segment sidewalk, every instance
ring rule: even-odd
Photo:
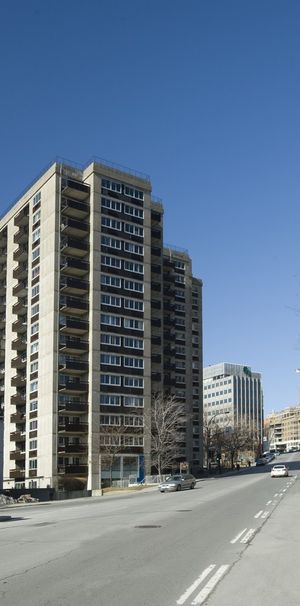
[[[296,481],[294,485],[288,493],[281,501],[270,517],[242,555],[240,559],[231,569],[218,586],[208,601],[209,606],[242,606],[273,606],[281,604],[288,606],[295,606],[300,603],[300,509],[299,505],[300,495],[300,483]]]

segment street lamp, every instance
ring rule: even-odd
[[[210,435],[210,426],[213,420],[217,417],[226,414],[226,415],[230,414],[230,411],[226,410],[228,411],[220,411],[215,413],[209,420],[207,424],[206,431],[207,431],[206,442],[206,457],[207,475],[209,471],[209,460],[210,440],[211,436]],[[218,463],[219,473],[220,471],[220,459],[218,459]]]

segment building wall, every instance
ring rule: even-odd
[[[281,451],[300,448],[300,405],[287,408],[277,412],[274,412],[267,416],[264,423],[264,431],[269,445],[269,449],[279,451]]]

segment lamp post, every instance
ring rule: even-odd
[[[213,420],[217,417],[226,414],[226,415],[230,414],[230,411],[225,411],[223,412],[216,412],[209,420],[207,424],[206,431],[207,432],[206,439],[206,457],[207,475],[209,472],[209,458],[210,442],[211,438],[210,431],[210,426]],[[218,465],[219,473],[221,472],[220,461],[220,459],[218,459]]]

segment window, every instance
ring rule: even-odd
[[[33,231],[32,234],[32,241],[33,243],[37,241],[38,239],[39,241],[40,235],[40,227],[39,227]]]
[[[32,381],[30,384],[30,393],[32,393],[38,390],[38,381]]]
[[[143,237],[144,235],[144,231],[143,227],[138,226],[133,224],[125,223],[124,224],[124,231],[131,234],[139,237]]]
[[[37,441],[35,438],[34,440],[30,440],[29,443],[29,450],[36,450],[37,448]]]
[[[144,399],[143,397],[131,396],[124,396],[124,406],[129,407],[138,407],[143,408],[144,406]]]
[[[116,230],[121,231],[121,221],[114,219],[108,218],[110,217],[103,216],[101,220],[102,227],[103,226],[112,229]]]
[[[121,298],[119,297],[108,295],[102,294],[101,297],[101,303],[107,305],[120,307],[121,305]]]
[[[110,266],[116,268],[121,269],[121,259],[115,257],[111,257],[106,255],[101,255],[101,264],[103,265]]]
[[[100,415],[100,425],[109,425],[120,426],[121,424],[121,419],[120,415]]]
[[[33,208],[38,205],[41,201],[41,192],[38,192],[33,198]]]
[[[32,252],[32,261],[35,261],[40,255],[40,248],[39,246],[35,248]]]
[[[143,209],[133,207],[126,204],[125,203],[124,210],[125,214],[126,214],[142,219],[144,218],[144,213]]]
[[[107,354],[101,354],[100,359],[101,364],[114,365],[121,365],[121,357],[119,356]]]
[[[137,263],[130,261],[124,261],[124,270],[142,274],[144,273],[144,268],[143,264]]]
[[[122,192],[122,188],[121,183],[116,182],[106,179],[102,178],[102,187],[103,187],[112,191],[114,191],[120,193]]]
[[[34,400],[30,401],[30,412],[33,412],[37,410],[38,408],[38,402],[37,400]]]
[[[121,318],[120,316],[116,316],[105,314],[101,314],[101,323],[103,324],[117,326],[121,326]]]
[[[121,442],[121,436],[117,435],[106,435],[108,434],[101,435],[100,433],[100,444],[103,445],[119,445]]]
[[[32,324],[31,329],[31,335],[37,334],[39,330],[39,322],[35,322],[37,323]]]
[[[31,311],[31,316],[33,316],[39,313],[39,304],[36,304],[32,306]]]
[[[38,352],[39,348],[39,341],[35,341],[35,342],[31,344],[30,349],[30,353],[33,354]]]
[[[37,429],[38,425],[38,424],[37,420],[33,420],[31,421],[30,422],[29,427],[30,431],[35,430]]]
[[[36,211],[33,215],[32,219],[32,223],[33,225],[39,221],[40,219],[41,214],[41,210],[40,209]]]
[[[144,442],[144,440],[143,436],[132,436],[124,435],[123,438],[123,445],[126,446],[137,446],[135,447],[143,446]]]
[[[134,310],[142,312],[144,311],[144,305],[143,301],[132,299],[125,298],[124,301],[124,306],[125,308]]]
[[[141,191],[128,186],[125,186],[124,189],[124,193],[127,197],[128,196],[141,200],[144,200],[144,193]]]
[[[144,323],[142,320],[138,320],[131,318],[124,318],[124,328],[128,328],[136,330],[144,330]]]
[[[103,285],[110,286],[118,288],[122,287],[121,286],[121,280],[119,277],[102,274],[101,277],[101,284]]]
[[[174,266],[175,264],[175,268],[184,270],[185,268],[185,263],[181,261],[176,260]]]
[[[121,210],[121,203],[117,201],[102,197],[101,201],[101,205],[105,210],[105,208],[120,212]]]
[[[132,254],[144,255],[144,247],[141,245],[130,242],[124,242],[124,250],[127,252],[134,253]]]
[[[121,396],[119,395],[101,394],[100,397],[100,404],[103,405],[116,406],[120,406],[121,404]]]
[[[134,415],[136,416],[130,415],[124,415],[124,426],[129,427],[143,427],[144,425],[144,417],[141,415]]]
[[[128,387],[139,388],[143,388],[144,386],[144,379],[139,377],[124,376],[124,386]]]
[[[29,459],[29,469],[37,469],[37,459]]]
[[[40,290],[40,285],[38,284],[35,285],[37,286],[33,286],[31,290],[31,295],[32,297],[36,297],[39,294]]]
[[[124,367],[140,368],[143,369],[144,367],[144,362],[143,358],[124,357]]]
[[[175,277],[175,281],[176,283],[180,283],[184,284],[185,282],[185,277],[181,275],[176,275]]]
[[[121,376],[117,375],[113,375],[103,374],[100,377],[100,384],[113,385],[121,385]]]
[[[121,337],[104,333],[102,335],[101,333],[101,337],[100,341],[102,345],[103,344],[118,346],[121,346]]]
[[[30,373],[33,373],[38,371],[38,361],[34,361],[36,362],[32,362],[30,366]]]
[[[139,292],[144,292],[144,286],[143,282],[138,282],[124,279],[124,289]]]
[[[39,265],[33,268],[32,269],[32,279],[36,278],[40,273],[40,267]]]
[[[124,340],[124,347],[131,348],[140,349],[144,349],[144,343],[143,339],[134,339],[136,338],[125,337]]]
[[[101,238],[101,244],[105,246],[121,250],[121,240],[115,239],[117,238],[112,238],[108,236],[103,235]]]

